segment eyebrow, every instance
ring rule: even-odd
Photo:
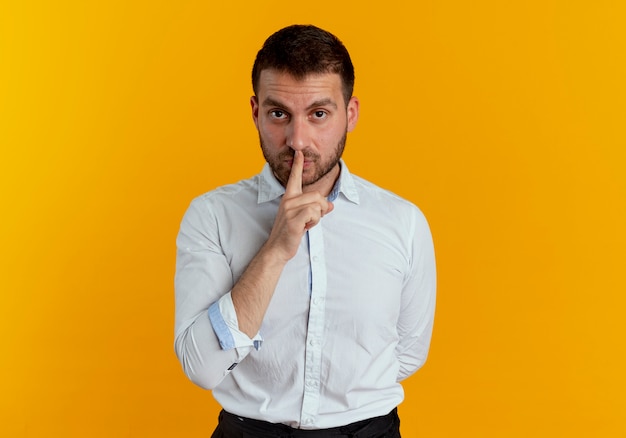
[[[307,107],[307,111],[317,107],[331,106],[335,109],[337,108],[337,104],[333,100],[329,98],[325,98],[313,102]],[[279,101],[269,97],[268,97],[263,101],[262,106],[267,107],[275,106],[276,107],[288,109],[287,105],[286,105]]]

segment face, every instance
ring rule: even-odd
[[[325,195],[330,192],[339,174],[339,167],[338,163],[344,149],[347,133],[353,130],[357,122],[359,104],[357,99],[353,96],[346,106],[342,92],[342,83],[339,75],[332,73],[310,75],[301,80],[294,79],[291,75],[273,70],[263,70],[260,75],[257,91],[258,95],[251,98],[253,118],[258,131],[264,156],[278,180],[285,186],[289,176],[295,150],[301,150],[305,158],[303,173],[303,191],[316,190]]]

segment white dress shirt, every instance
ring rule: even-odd
[[[426,360],[433,326],[436,281],[433,245],[428,225],[422,213],[413,204],[350,173],[342,160],[340,177],[330,197],[335,209],[304,235],[296,256],[285,266],[258,334],[252,340],[239,330],[230,292],[252,259],[269,236],[284,188],[275,178],[267,164],[261,174],[250,179],[216,189],[193,200],[183,219],[177,241],[175,350],[187,376],[201,387],[213,390],[214,396],[226,411],[242,416],[305,429],[331,428],[386,414],[403,400],[401,381],[422,366]]]

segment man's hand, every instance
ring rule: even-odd
[[[304,162],[304,154],[300,151],[295,151],[290,175],[270,236],[266,243],[266,247],[275,251],[285,262],[295,256],[303,235],[309,229],[317,225],[323,216],[333,210],[333,204],[317,192],[311,192],[303,193],[302,186],[302,178]]]

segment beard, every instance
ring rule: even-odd
[[[332,154],[324,161],[320,155],[307,148],[302,151],[306,161],[311,163],[308,169],[304,169],[302,180],[303,186],[307,186],[315,183],[328,174],[338,163],[343,153],[345,147],[347,136],[347,131],[337,144]],[[264,142],[262,137],[259,136],[261,148],[265,159],[269,165],[273,173],[283,186],[286,186],[288,180],[291,172],[291,167],[288,163],[293,163],[293,159],[295,151],[290,148],[284,151],[277,153],[272,153]]]

